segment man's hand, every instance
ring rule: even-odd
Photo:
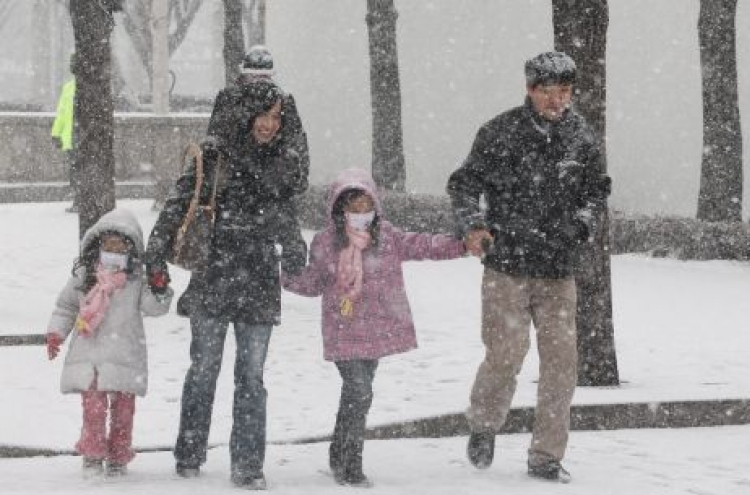
[[[486,252],[486,247],[489,243],[491,247],[493,241],[493,237],[489,231],[485,229],[474,229],[467,233],[464,238],[464,242],[467,252],[473,256],[482,257]]]

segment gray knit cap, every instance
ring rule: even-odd
[[[527,85],[533,87],[538,85],[563,84],[573,84],[576,79],[577,68],[573,59],[565,53],[553,51],[539,54],[525,63],[525,73]]]

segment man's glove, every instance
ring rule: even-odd
[[[152,263],[147,265],[147,278],[150,289],[156,295],[161,295],[166,293],[171,280],[166,263],[161,262],[159,263]]]
[[[54,360],[57,356],[60,350],[63,341],[63,337],[59,334],[54,332],[50,332],[46,334],[46,343],[48,358],[50,360]]]

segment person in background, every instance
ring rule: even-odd
[[[482,284],[482,338],[487,352],[474,381],[467,416],[470,432],[467,451],[470,462],[478,468],[488,468],[493,460],[496,434],[504,424],[516,387],[516,378],[529,347],[529,329],[532,322],[536,330],[540,369],[533,434],[528,454],[528,473],[531,477],[567,482],[571,477],[561,464],[568,442],[571,403],[577,380],[576,316],[577,306],[573,256],[581,244],[592,242],[597,227],[596,222],[610,189],[610,180],[605,174],[599,142],[584,118],[570,108],[577,69],[573,60],[563,52],[545,52],[525,62],[526,102],[501,114],[480,127],[468,158],[449,178],[447,189],[458,224],[470,253],[482,255],[485,267]]]
[[[75,123],[74,108],[75,104],[76,84],[75,72],[76,68],[76,56],[74,52],[70,58],[70,72],[74,76],[63,85],[58,101],[55,117],[51,131],[52,138],[57,148],[63,151],[65,158],[65,167],[68,171],[73,203],[65,212],[77,213],[79,201],[79,179],[76,166],[75,147],[75,137],[74,133]]]
[[[341,173],[330,188],[328,207],[328,227],[315,236],[311,244],[309,265],[297,276],[284,273],[282,277],[284,289],[309,297],[322,296],[322,330],[325,359],[334,362],[342,378],[340,402],[329,453],[329,464],[336,481],[341,485],[367,486],[371,484],[363,471],[363,453],[366,418],[373,399],[373,382],[380,358],[417,348],[415,330],[404,284],[402,263],[411,260],[444,260],[462,257],[465,252],[463,241],[447,235],[403,232],[385,220],[375,184],[368,173],[360,169],[351,169]]]
[[[48,325],[46,337],[48,359],[55,359],[65,338],[71,338],[62,373],[61,387],[62,393],[78,393],[82,397],[83,423],[76,451],[83,456],[83,471],[85,477],[103,473],[109,476],[126,475],[128,464],[135,455],[131,445],[136,396],[144,396],[147,390],[148,378],[146,338],[142,316],[160,316],[168,313],[173,293],[164,278],[147,278],[141,262],[144,250],[143,233],[135,217],[126,210],[118,209],[106,214],[86,232],[81,243],[80,256],[73,267],[73,273],[58,298]]]

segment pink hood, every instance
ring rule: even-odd
[[[327,207],[327,220],[329,225],[333,223],[332,216],[332,211],[334,203],[343,192],[352,189],[359,189],[363,190],[372,198],[375,205],[375,210],[377,215],[382,218],[383,214],[382,207],[375,182],[367,171],[357,168],[350,168],[341,172],[330,186]]]

